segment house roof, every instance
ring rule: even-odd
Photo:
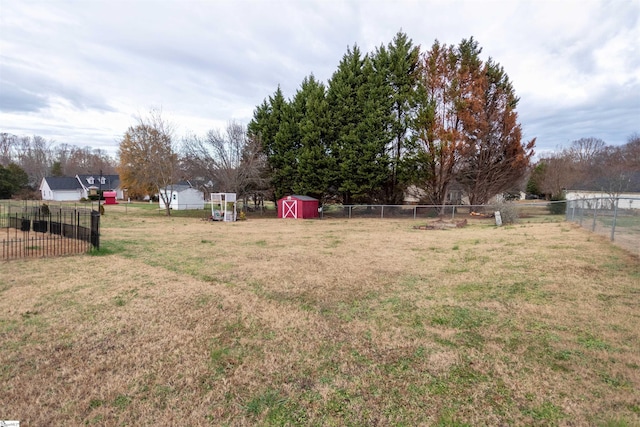
[[[104,190],[109,189],[115,190],[113,189],[119,188],[120,184],[119,175],[115,174],[78,174],[77,177],[85,188],[93,186],[98,187],[102,186]],[[104,184],[100,184],[100,177],[104,177]],[[90,178],[93,178],[94,184],[90,183]]]
[[[70,191],[74,190],[83,189],[79,182],[75,177],[45,177],[46,182],[51,190],[64,191]]]
[[[614,190],[617,192],[640,192],[640,171],[638,172],[631,172],[626,175],[624,180],[620,179],[620,177],[609,177],[595,176],[589,179],[579,183],[573,186],[572,190],[593,191],[602,191],[606,192],[610,190]]]

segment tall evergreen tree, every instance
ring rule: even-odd
[[[284,120],[285,110],[289,108],[288,103],[283,95],[279,85],[276,92],[255,109],[253,118],[247,126],[249,138],[260,140],[263,151],[267,158],[267,162],[270,172],[274,201],[276,200],[287,191],[286,187],[283,183],[283,177],[288,173],[287,169],[285,154],[282,149],[283,136],[281,135],[278,141],[276,139]]]
[[[21,167],[14,163],[10,163],[5,167],[0,164],[0,199],[8,199],[10,198],[28,185],[29,178],[26,172]]]
[[[405,187],[402,178],[403,158],[408,145],[411,134],[411,125],[416,116],[416,110],[419,87],[419,47],[413,45],[412,41],[404,32],[398,32],[391,43],[387,47],[383,45],[378,48],[373,56],[376,72],[384,74],[388,89],[389,111],[392,116],[392,120],[390,129],[392,138],[388,145],[388,150],[391,161],[391,167],[389,179],[385,191],[385,198],[387,203],[402,203]]]
[[[325,86],[312,75],[305,78],[292,103],[293,108],[297,111],[300,119],[299,124],[300,145],[298,153],[297,165],[298,169],[298,180],[294,186],[294,191],[299,194],[309,195],[324,200],[328,194],[330,179],[330,172],[334,167],[329,152],[327,133],[328,121],[328,107]]]
[[[369,57],[362,55],[358,46],[352,49],[348,48],[330,82],[327,97],[330,113],[330,124],[329,135],[331,139],[331,151],[336,164],[336,168],[332,181],[346,205],[356,202],[372,202],[378,199],[380,190],[387,178],[388,162],[385,147],[389,139],[388,110],[383,107],[387,100],[383,98],[385,83],[381,75],[376,73]]]
[[[293,194],[295,186],[299,179],[298,168],[298,160],[300,145],[300,134],[299,130],[300,114],[290,102],[283,103],[280,125],[276,134],[272,147],[272,154],[269,158],[272,169],[272,174],[271,179],[274,189],[274,196],[276,200],[288,194]]]

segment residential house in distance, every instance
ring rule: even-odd
[[[42,200],[63,201],[78,201],[91,195],[97,195],[99,191],[115,191],[117,195],[116,198],[121,199],[124,197],[123,191],[120,187],[119,175],[77,175],[74,177],[44,177],[39,188]]]
[[[597,176],[586,182],[576,184],[574,188],[565,190],[565,196],[567,200],[574,201],[584,201],[580,204],[584,207],[600,209],[611,209],[617,201],[617,207],[620,209],[640,209],[640,171],[622,174],[607,176]]]
[[[76,175],[76,177],[81,184],[86,195],[84,197],[97,194],[99,190],[104,191],[116,191],[116,199],[124,199],[124,194],[123,189],[120,188],[120,182],[119,175],[90,175],[84,174],[82,175]]]
[[[82,186],[76,177],[46,177],[43,178],[39,188],[42,200],[61,201],[79,201],[83,196],[83,188]]]

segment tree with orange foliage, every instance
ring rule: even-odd
[[[492,197],[507,190],[516,184],[526,173],[535,143],[535,139],[523,144],[521,140],[522,133],[515,109],[518,101],[512,85],[502,67],[490,59],[484,63],[480,58],[481,49],[475,39],[471,38],[461,42],[457,47],[441,45],[436,41],[430,50],[423,55],[422,68],[423,101],[415,124],[416,138],[412,159],[417,176],[416,184],[425,189],[428,201],[435,204],[446,204],[450,185],[455,182],[462,186],[469,198],[471,204],[484,204]]]
[[[119,145],[119,155],[120,163],[118,170],[122,187],[128,189],[129,194],[140,196],[158,194],[162,199],[166,208],[166,214],[170,216],[172,188],[178,178],[178,156],[173,146],[171,125],[163,119],[159,111],[152,111],[148,118],[139,117],[137,126],[130,126]]]
[[[440,44],[437,40],[430,50],[423,55],[421,61],[421,98],[413,128],[415,133],[412,150],[405,157],[406,170],[414,184],[425,192],[425,202],[438,205],[445,204],[449,188],[455,177],[456,167],[461,156],[462,144],[461,133],[462,129],[456,109],[456,100],[458,96],[456,84],[456,61],[453,47]]]
[[[489,59],[483,66],[472,85],[474,101],[463,105],[460,113],[464,131],[464,155],[457,179],[467,194],[471,205],[487,203],[493,196],[500,194],[511,188],[522,179],[526,172],[534,152],[535,138],[523,144],[521,127],[517,120],[516,108],[518,101],[512,85],[502,67]]]

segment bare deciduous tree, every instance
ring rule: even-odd
[[[239,198],[245,198],[251,192],[259,191],[266,180],[263,172],[266,167],[266,163],[260,147],[260,142],[255,138],[249,138],[243,125],[234,121],[230,121],[224,133],[216,129],[210,130],[203,139],[194,135],[185,139],[183,143],[183,163],[190,176],[198,177],[205,185],[208,191],[237,193]]]
[[[9,165],[14,159],[14,151],[17,145],[18,139],[16,135],[5,133],[0,133],[0,165],[5,166]]]
[[[153,110],[147,118],[139,117],[137,125],[129,128],[120,143],[119,152],[120,163],[119,169],[121,185],[129,190],[130,194],[141,196],[158,193],[165,205],[167,215],[171,215],[171,198],[173,187],[178,178],[178,156],[174,149],[173,142],[173,129],[170,123],[163,119],[160,111]]]
[[[606,149],[606,143],[600,139],[592,137],[578,139],[572,142],[570,147],[566,150],[566,154],[575,162],[582,165],[589,165]]]
[[[538,187],[541,193],[548,195],[552,198],[558,198],[562,196],[564,190],[575,184],[576,180],[576,168],[569,156],[562,152],[551,156],[549,156],[539,161],[545,165],[538,183]]]
[[[52,142],[46,140],[42,137],[36,135],[32,137],[27,136],[19,137],[15,148],[16,152],[16,163],[29,175],[29,185],[35,188],[39,185],[42,180],[49,172],[52,162],[52,152],[51,148]]]

